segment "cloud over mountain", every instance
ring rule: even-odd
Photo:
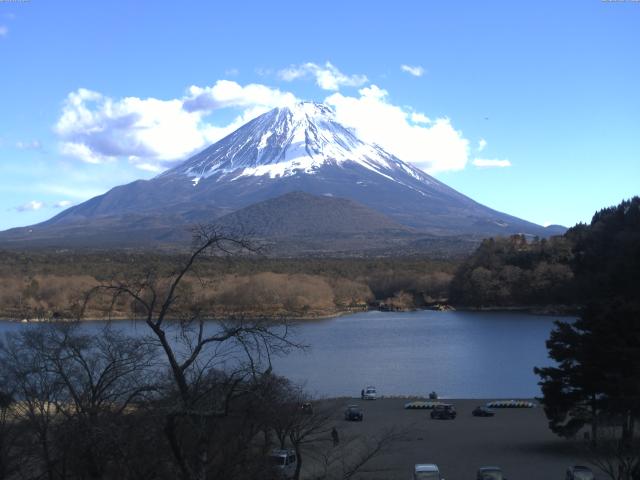
[[[388,99],[388,92],[374,85],[359,90],[359,97],[349,97],[336,92],[324,101],[335,109],[338,121],[356,130],[360,136],[368,141],[376,143],[403,160],[409,162],[426,171],[433,172],[464,169],[468,159],[469,141],[463,137],[461,132],[455,129],[448,118],[438,118],[432,121],[423,114],[392,104]]]
[[[222,80],[209,87],[190,86],[186,96],[178,99],[163,100],[152,98],[127,97],[120,99],[112,99],[98,92],[82,88],[70,93],[65,101],[62,113],[54,128],[61,141],[60,152],[89,163],[100,163],[122,157],[144,170],[162,171],[173,161],[180,160],[209,143],[215,142],[252,118],[274,107],[296,102],[295,96],[262,85],[250,84],[243,87],[235,82]],[[244,109],[243,113],[226,125],[218,126],[203,120],[216,109],[235,107]]]
[[[278,76],[285,81],[290,81],[311,76],[315,78],[317,84],[321,89],[335,91],[339,90],[341,86],[359,87],[365,84],[368,80],[366,76],[357,74],[349,75],[343,73],[331,63],[327,61],[323,66],[310,62],[305,63],[297,66],[294,65],[279,71]]]
[[[112,98],[99,92],[81,88],[68,94],[54,129],[60,140],[60,153],[93,164],[113,161],[127,161],[144,171],[161,172],[206,146],[219,140],[257,116],[275,107],[290,106],[298,100],[293,93],[253,82],[245,85],[229,80],[219,80],[210,86],[190,86],[182,97],[170,99],[128,97]],[[446,117],[432,119],[423,113],[392,103],[386,90],[372,84],[362,88],[353,96],[336,92],[324,99],[335,111],[338,120],[356,131],[369,142],[377,143],[400,158],[428,172],[433,172],[463,169],[468,161],[469,143]],[[344,85],[359,85],[368,81],[364,75],[344,75],[328,61],[324,66],[308,63],[281,71],[280,77],[288,80],[313,75],[321,89],[335,90]]]
[[[40,201],[34,200],[27,202],[26,203],[15,207],[15,210],[19,212],[23,212],[34,211],[41,209],[44,205],[44,203]]]

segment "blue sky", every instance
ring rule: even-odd
[[[540,224],[588,222],[595,211],[640,193],[640,1],[435,2],[232,2],[86,2],[30,0],[0,3],[0,229],[36,223],[114,186],[141,178],[150,178],[259,113],[294,98],[329,102],[344,120],[384,147],[472,198],[491,207]],[[189,111],[187,105],[207,104]]]

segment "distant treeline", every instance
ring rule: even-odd
[[[640,197],[635,197],[616,206],[598,211],[589,225],[579,223],[561,236],[545,239],[531,238],[520,235],[485,240],[466,260],[406,256],[375,258],[272,258],[257,256],[203,257],[182,285],[185,295],[198,302],[199,307],[210,316],[224,316],[230,314],[307,317],[313,318],[381,306],[386,309],[403,310],[447,302],[456,306],[488,308],[575,308],[594,298],[611,298],[639,288],[640,256]],[[74,318],[80,311],[84,294],[94,286],[112,281],[139,278],[150,272],[166,277],[185,261],[187,255],[147,252],[111,251],[90,252],[54,251],[26,252],[0,251],[0,317],[11,318]],[[83,312],[87,318],[98,317],[105,305],[98,305],[97,309]],[[127,315],[124,307],[111,313]]]
[[[414,257],[317,259],[313,258],[278,259],[254,256],[224,257],[202,257],[182,287],[185,294],[199,302],[199,306],[211,316],[222,316],[228,314],[315,317],[365,309],[383,303],[393,309],[410,309],[446,300],[451,279],[458,265],[455,261],[448,261]],[[186,256],[162,253],[109,251],[87,253],[66,251],[43,252],[0,252],[0,318],[48,318],[55,316],[74,319],[82,305],[84,294],[96,285],[118,280],[139,278],[151,271],[160,276],[169,275],[186,260]],[[96,309],[85,311],[84,316],[89,318],[101,316],[103,304]]]
[[[507,238],[486,239],[479,247],[459,268],[451,284],[450,301],[455,304],[476,307],[504,307],[561,305],[578,306],[598,298],[612,299],[618,296],[629,297],[628,293],[640,291],[640,197],[635,197],[614,207],[604,209],[596,213],[589,225],[581,223],[570,229],[563,236],[546,239],[529,239],[518,235]]]

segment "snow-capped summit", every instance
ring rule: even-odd
[[[400,170],[424,181],[429,181],[422,172],[394,157],[378,146],[366,143],[359,139],[354,132],[337,122],[333,110],[326,105],[313,102],[300,102],[290,107],[276,108],[256,118],[223,139],[162,176],[187,175],[196,186],[202,179],[215,175],[232,181],[246,176],[288,177],[299,173],[314,174],[323,166],[352,162],[380,175],[392,179],[394,170]]]

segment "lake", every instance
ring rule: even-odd
[[[296,340],[310,346],[309,350],[295,352],[285,357],[274,359],[274,371],[306,385],[306,389],[317,396],[359,396],[360,389],[367,385],[375,385],[380,395],[425,395],[434,390],[443,398],[530,398],[541,394],[532,367],[552,364],[544,344],[556,318],[516,312],[423,311],[395,313],[374,311],[317,321],[302,322],[295,328]],[[32,326],[0,320],[0,334]],[[145,331],[143,326],[124,321],[117,324],[131,333]]]

